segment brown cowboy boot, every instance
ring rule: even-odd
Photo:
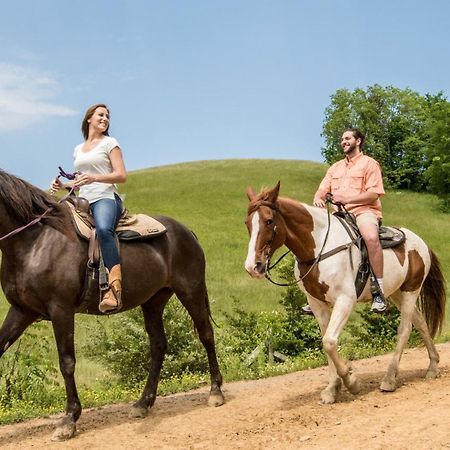
[[[122,286],[121,265],[117,264],[111,268],[111,269],[108,273],[108,277],[109,289],[108,289],[102,293],[102,299],[99,305],[99,310],[103,313],[118,311],[122,306],[121,296],[122,290]]]

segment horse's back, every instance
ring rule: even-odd
[[[127,266],[132,267],[134,271],[137,265],[143,265],[150,268],[154,271],[160,272],[160,276],[164,278],[170,277],[171,274],[183,272],[192,270],[196,271],[200,270],[204,272],[205,260],[203,249],[195,235],[190,229],[180,222],[172,218],[165,216],[155,216],[155,219],[161,222],[167,229],[166,233],[148,240],[131,242],[121,242],[121,254],[123,261],[124,269],[127,270]]]

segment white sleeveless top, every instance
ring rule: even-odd
[[[87,152],[82,151],[84,143],[77,145],[74,150],[74,166],[76,171],[93,175],[108,174],[112,172],[112,166],[109,154],[116,147],[120,147],[118,142],[114,137],[106,136],[93,148]],[[98,182],[94,182],[80,187],[79,196],[87,199],[91,203],[104,198],[114,199],[114,194],[118,194],[117,185],[113,184]]]

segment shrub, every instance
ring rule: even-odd
[[[143,315],[140,309],[135,309],[113,318],[116,322],[114,327],[106,327],[98,320],[98,326],[93,332],[93,339],[84,349],[88,357],[98,360],[106,365],[114,374],[118,375],[121,382],[126,385],[130,385],[144,381],[147,377],[150,357],[149,339],[145,330]],[[207,361],[206,354],[199,340],[195,335],[192,320],[180,303],[171,298],[166,307],[164,313],[164,324],[168,344],[168,348],[161,372],[161,378],[164,379],[184,373],[203,373],[207,368]]]
[[[0,361],[0,407],[5,408],[10,408],[20,402],[24,404],[28,403],[41,407],[45,407],[54,404],[55,398],[62,399],[63,392],[56,378],[58,373],[52,354],[54,350],[50,344],[50,338],[45,336],[43,330],[46,324],[38,323],[26,331],[14,346],[5,353]]]
[[[391,308],[387,314],[375,314],[371,311],[369,306],[366,305],[356,312],[363,321],[354,321],[348,325],[348,329],[351,336],[349,340],[354,347],[359,348],[370,348],[379,352],[389,351],[393,349],[396,343],[397,337],[397,331],[400,320],[400,312],[395,308]],[[420,336],[417,330],[413,329],[410,336],[409,341],[412,345],[418,345],[421,340]]]

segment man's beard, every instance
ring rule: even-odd
[[[352,152],[356,149],[356,143],[352,143],[354,144],[350,144],[348,147],[344,147],[343,151],[344,151],[345,154],[348,154]]]

